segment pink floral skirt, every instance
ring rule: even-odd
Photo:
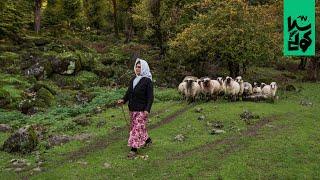
[[[146,128],[148,119],[144,112],[142,111],[130,111],[130,118],[131,122],[130,131],[130,136],[128,140],[128,146],[135,148],[139,148],[144,145],[149,136],[148,135],[147,130]]]

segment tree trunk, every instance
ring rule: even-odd
[[[40,30],[41,14],[41,8],[42,0],[35,0],[35,4],[34,15],[34,25],[35,25],[34,27],[37,34]]]
[[[163,45],[163,34],[161,28],[161,20],[160,11],[161,5],[160,0],[152,0],[150,1],[151,13],[153,17],[153,21],[152,28],[153,28],[155,32],[155,36],[157,40],[157,44],[160,49],[160,55],[162,58],[165,54],[165,49]]]
[[[240,66],[238,62],[228,61],[228,67],[230,74],[230,76],[234,78],[238,76],[240,71]]]
[[[117,21],[118,23],[117,16],[117,2],[116,0],[112,0],[113,10],[114,25],[115,36],[118,37],[119,35],[118,25]]]
[[[299,70],[305,70],[307,63],[307,58],[305,57],[301,57],[300,59],[300,63],[298,67]]]
[[[318,77],[318,72],[320,67],[318,66],[320,66],[319,63],[320,63],[319,60],[320,58],[318,57],[312,57],[314,58],[310,58],[309,71],[309,79],[312,81],[317,81]]]
[[[128,6],[126,14],[127,15],[126,19],[125,30],[125,34],[126,38],[125,43],[127,43],[131,41],[133,36],[133,27],[132,6],[133,4],[132,0],[128,0],[128,4],[127,4]]]
[[[247,61],[249,60],[244,60],[246,61],[242,63],[242,74],[246,74],[247,70],[247,66],[249,62]]]

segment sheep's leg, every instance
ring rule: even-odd
[[[192,103],[194,101],[194,97],[192,96],[191,95],[189,102],[190,103]]]
[[[215,101],[217,100],[217,96],[215,94],[213,97],[214,102]]]
[[[237,100],[237,96],[235,95],[233,95],[232,101],[235,102]]]
[[[230,103],[231,99],[231,95],[228,95],[224,97],[227,99]]]
[[[212,98],[210,94],[207,94],[206,102],[209,102],[211,98]]]

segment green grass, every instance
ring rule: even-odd
[[[231,103],[221,99],[216,102],[201,102],[197,103],[185,112],[177,116],[173,120],[158,127],[149,130],[149,134],[153,139],[154,143],[149,149],[139,149],[139,155],[149,155],[147,161],[140,158],[133,160],[129,160],[125,157],[129,150],[127,146],[127,135],[125,131],[119,134],[119,138],[104,148],[91,149],[87,154],[74,159],[67,156],[90,144],[90,142],[73,141],[64,145],[40,152],[45,160],[44,172],[34,174],[30,176],[31,170],[19,174],[3,170],[9,161],[17,156],[0,152],[2,160],[0,164],[2,178],[12,178],[28,176],[32,179],[105,179],[109,178],[128,179],[184,179],[189,178],[202,179],[313,179],[320,176],[320,137],[320,111],[319,107],[320,101],[320,84],[295,84],[301,88],[301,92],[279,92],[280,99],[274,103],[235,102]],[[122,127],[126,125],[121,108],[109,108],[102,113],[91,116],[92,125],[85,127],[78,127],[68,130],[62,129],[72,121],[72,117],[60,121],[60,126],[56,123],[51,124],[52,133],[64,133],[68,134],[91,133],[95,137],[89,141],[94,142],[96,138],[107,138],[117,131],[113,127],[117,126]],[[158,92],[157,100],[152,109],[152,115],[149,125],[156,124],[183,108],[190,106],[183,102],[176,101],[176,95],[172,89],[165,89]],[[248,110],[263,118],[268,118],[272,121],[261,126],[247,125],[239,116],[244,110]],[[225,134],[211,135],[207,123],[212,121],[221,121],[224,125]],[[177,134],[182,134],[186,137],[184,142],[178,142],[173,139]],[[300,106],[300,100],[307,100],[313,102],[312,106]],[[96,124],[102,120],[106,121],[105,127],[97,128]],[[34,154],[22,156],[34,163]],[[0,139],[2,143],[8,135],[1,133]],[[105,169],[102,164],[107,163],[111,164],[111,168]],[[201,113],[194,112],[197,107],[204,108]],[[199,115],[204,115],[206,120],[198,121]],[[255,127],[255,134],[245,134]],[[87,165],[76,163],[79,161],[86,161]],[[260,119],[255,119],[254,124],[260,123]],[[175,101],[169,101],[171,96]]]

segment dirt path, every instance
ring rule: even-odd
[[[127,127],[122,127],[114,132],[98,138],[93,142],[86,146],[76,151],[70,153],[66,156],[66,160],[73,160],[81,158],[86,156],[91,153],[105,148],[111,144],[113,143],[127,138],[128,134],[128,132]],[[158,128],[173,121],[176,117],[182,114],[194,106],[194,104],[183,107],[174,113],[165,118],[161,121],[155,124],[150,125],[148,129],[150,130]],[[160,113],[166,111],[164,110],[159,110]],[[157,114],[155,112],[155,114],[153,116]]]
[[[241,135],[233,135],[233,136],[211,142],[195,148],[190,150],[185,151],[170,155],[165,159],[168,160],[177,160],[182,159],[186,157],[188,157],[196,153],[205,152],[209,151],[219,146],[220,145],[226,145],[227,147],[224,152],[223,154],[229,154],[240,148],[240,144],[236,142],[241,138],[246,137],[253,137],[257,136],[259,130],[267,124],[273,121],[278,120],[284,115],[273,115],[271,116],[265,117],[253,125],[249,126],[248,129],[244,130],[239,134]]]

